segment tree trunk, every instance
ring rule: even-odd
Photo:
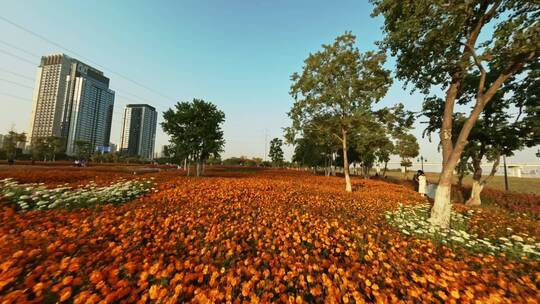
[[[493,164],[492,169],[488,177],[481,181],[482,174],[482,170],[480,166],[482,160],[478,160],[473,163],[475,167],[475,173],[473,177],[473,183],[471,191],[470,198],[467,200],[466,205],[471,206],[477,206],[481,205],[481,193],[485,185],[487,184],[488,180],[494,176],[497,170],[498,166],[500,162],[500,154],[498,153]]]
[[[444,228],[448,228],[450,224],[451,206],[451,184],[445,182],[444,184],[440,182],[437,188],[435,195],[435,203],[431,210],[431,214],[430,221],[432,225],[439,226]]]
[[[200,177],[201,173],[200,162],[198,159],[196,162],[196,176],[199,177]]]
[[[480,195],[482,190],[483,190],[484,185],[485,184],[480,181],[476,180],[474,180],[472,186],[470,198],[467,200],[466,205],[471,206],[477,206],[481,205],[481,199]]]
[[[382,176],[385,177],[386,177],[386,174],[388,161],[385,161],[385,166],[384,167]]]
[[[473,159],[474,174],[473,175],[473,183],[470,196],[468,200],[466,201],[466,205],[473,206],[477,206],[481,204],[480,193],[484,185],[481,181],[482,176],[481,159],[484,156],[481,154]]]
[[[186,162],[187,168],[186,172],[187,176],[190,176],[190,171],[191,165],[189,161]]]
[[[470,132],[482,111],[486,103],[485,101],[476,99],[477,101],[473,110],[463,126],[452,150],[449,156],[443,164],[443,169],[439,179],[439,185],[437,189],[434,205],[432,209],[430,221],[434,225],[447,228],[450,222],[451,196],[450,197],[453,174],[455,168],[467,143],[467,139]],[[443,157],[445,147],[443,145]],[[443,137],[443,133],[441,133],[441,140]]]
[[[352,188],[349,173],[349,165],[347,151],[348,151],[347,142],[347,132],[343,127],[342,130],[342,141],[343,153],[344,173],[346,184],[346,192],[352,192]]]

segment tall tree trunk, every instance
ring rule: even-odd
[[[189,160],[186,162],[187,168],[186,172],[187,176],[190,176],[190,171],[191,165]]]
[[[199,177],[200,177],[201,174],[200,169],[201,171],[200,164],[200,160],[197,160],[196,163],[196,176]]]
[[[487,102],[478,98],[473,110],[463,126],[448,159],[443,164],[443,169],[439,179],[439,185],[437,189],[434,205],[432,209],[430,221],[434,225],[445,228],[449,227],[450,221],[451,199],[450,195],[454,169],[455,169],[463,151],[467,143],[467,139],[470,132],[485,106]],[[441,133],[441,140],[443,136]],[[445,149],[443,145],[443,150]]]
[[[385,161],[385,166],[384,167],[382,176],[385,177],[386,177],[386,174],[388,161]]]
[[[451,201],[450,197],[453,172],[461,156],[471,130],[485,107],[505,81],[522,68],[524,62],[512,62],[496,79],[486,91],[483,85],[486,73],[482,68],[481,71],[481,78],[475,105],[469,116],[465,122],[453,147],[452,146],[451,133],[452,117],[455,100],[461,80],[459,80],[458,85],[454,88],[455,81],[453,81],[448,91],[443,118],[443,122],[441,130],[441,142],[443,150],[443,169],[440,176],[434,205],[432,209],[430,221],[434,225],[440,226],[445,228],[449,226],[450,222]],[[474,43],[470,43],[467,45],[474,45]],[[528,57],[532,58],[534,53]]]
[[[347,142],[347,132],[343,127],[342,130],[342,139],[343,155],[344,173],[346,185],[346,192],[352,192],[352,188],[349,173],[349,165],[347,151],[348,151]]]

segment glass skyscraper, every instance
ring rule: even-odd
[[[124,118],[122,132],[120,150],[122,154],[135,156],[137,155],[147,159],[153,159],[154,154],[157,119],[157,112],[155,108],[146,104],[128,104],[124,111]]]
[[[105,77],[102,72],[64,54],[56,54],[42,57],[37,73],[36,82],[33,99],[33,105],[29,133],[30,143],[37,138],[53,136],[65,138],[66,151],[67,155],[76,155],[76,142],[81,141],[90,143],[94,150],[105,147],[109,145],[113,111],[115,92],[109,89],[109,78]]]

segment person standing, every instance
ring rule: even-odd
[[[414,191],[418,191],[419,189],[419,182],[418,178],[420,174],[421,170],[418,170],[415,174],[412,179],[412,182],[414,187]]]
[[[427,181],[426,177],[423,171],[419,169],[418,174],[418,191],[422,197],[426,195]]]

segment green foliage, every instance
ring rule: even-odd
[[[325,166],[327,161],[328,157],[331,153],[328,148],[328,147],[317,143],[314,139],[308,136],[303,136],[305,137],[297,139],[293,156],[292,161],[298,164],[305,166],[312,167]]]
[[[16,157],[22,153],[22,149],[20,146],[26,142],[27,138],[25,133],[18,133],[14,131],[9,131],[7,135],[4,136],[3,143],[3,149],[7,159],[14,160],[18,158]]]
[[[280,138],[275,138],[271,140],[270,145],[269,156],[274,166],[279,166],[283,163],[284,159],[284,154],[282,148],[283,142]]]
[[[86,160],[90,159],[90,158],[93,153],[94,148],[92,144],[91,143],[86,141],[79,140],[74,142],[75,146],[75,153],[76,157],[80,160]]]
[[[419,145],[415,136],[411,134],[402,134],[397,137],[395,148],[396,150],[396,154],[400,156],[401,160],[401,165],[405,167],[410,167],[412,164],[410,160],[412,158],[416,158],[419,154]]]
[[[341,149],[343,156],[347,191],[351,191],[348,175],[348,169],[349,163],[346,157],[350,149],[348,136],[355,137],[360,135],[358,130],[372,122],[373,118],[371,106],[385,95],[391,83],[390,72],[382,67],[386,59],[385,54],[368,51],[363,55],[355,46],[355,36],[349,32],[337,37],[332,45],[323,45],[322,50],[308,56],[301,74],[295,73],[291,76],[292,84],[290,94],[295,99],[295,103],[288,114],[292,121],[292,127],[286,130],[286,138],[289,143],[297,136],[308,140],[302,143],[303,147],[299,151],[303,160],[308,158],[310,163],[320,163],[318,155],[307,155],[304,148],[308,145],[318,144],[324,147],[315,153],[325,153],[326,157]],[[326,148],[332,153],[326,153]],[[299,154],[296,159],[300,158]]]
[[[469,135],[468,142],[463,151],[458,168],[459,174],[470,172],[475,173],[475,180],[479,181],[482,175],[481,163],[485,160],[495,163],[490,175],[495,174],[501,155],[512,156],[514,152],[528,146],[533,146],[540,143],[540,129],[538,129],[540,119],[538,89],[535,85],[540,85],[540,79],[538,71],[529,69],[521,80],[512,80],[493,96],[492,102],[486,106]],[[432,133],[439,131],[442,123],[442,117],[444,110],[444,100],[431,95],[423,103],[423,113],[428,119],[426,128],[423,134],[431,138]],[[477,86],[480,81],[480,75],[476,74],[469,76],[464,80],[461,94],[458,99],[458,104],[466,105],[475,98]],[[453,118],[452,137],[455,141],[467,118],[463,112],[455,112]],[[493,71],[487,74],[487,82],[496,76]]]
[[[323,45],[323,50],[309,55],[305,62],[302,74],[294,73],[291,77],[293,84],[290,92],[295,101],[289,115],[293,121],[292,128],[301,132],[303,128],[307,126],[316,129],[324,130],[336,136],[341,136],[341,128],[350,129],[365,112],[369,112],[371,105],[384,97],[391,83],[390,72],[382,68],[385,58],[384,54],[371,52],[361,54],[354,45],[356,37],[349,32],[337,37],[333,45]]]
[[[218,157],[224,146],[223,132],[221,126],[226,116],[213,104],[200,99],[193,99],[192,102],[178,102],[173,109],[169,109],[164,112],[164,122],[161,123],[162,128],[170,137],[170,144],[167,151],[173,160],[179,163],[186,159],[195,161],[198,165],[204,162],[211,156]]]
[[[50,160],[54,161],[59,153],[64,152],[65,144],[63,137],[49,136],[50,137],[35,138],[32,140],[31,147],[32,158],[35,160],[42,159],[45,161]]]
[[[383,29],[385,36],[379,45],[396,57],[396,77],[427,93],[435,85],[448,86],[451,82],[464,77],[467,71],[475,65],[471,57],[474,49],[479,60],[488,60],[494,63],[494,68],[501,70],[523,61],[536,57],[540,48],[539,29],[540,8],[538,1],[522,0],[472,1],[464,0],[452,1],[410,0],[397,1],[391,0],[370,0],[375,6],[373,16],[383,15],[385,21]],[[488,32],[484,35],[479,35],[484,27],[493,27],[494,31]]]

